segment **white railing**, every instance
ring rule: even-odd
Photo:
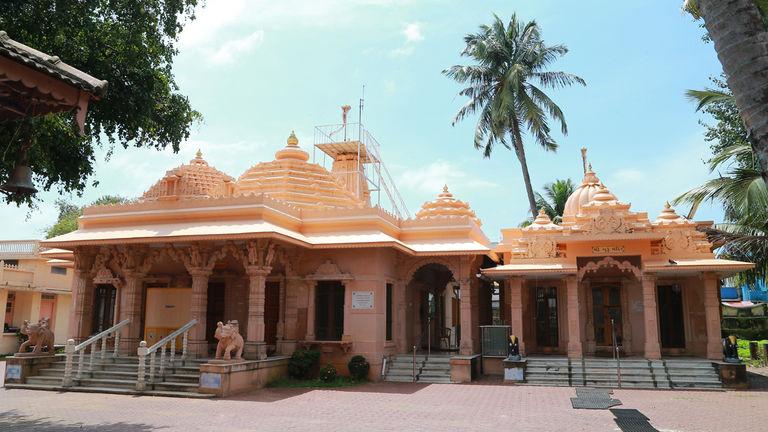
[[[110,337],[114,335],[114,349],[111,355],[112,359],[119,357],[120,330],[131,322],[127,319],[93,336],[80,344],[76,345],[73,339],[68,339],[65,349],[65,354],[66,358],[63,382],[63,386],[67,387],[72,385],[73,364],[76,353],[77,355],[77,360],[76,379],[81,380],[85,363],[85,354],[90,346],[90,355],[88,361],[88,372],[92,373],[96,356],[99,355],[102,362],[106,360],[107,352],[107,342]]]
[[[148,348],[145,340],[141,342],[137,351],[138,357],[138,361],[137,382],[136,386],[137,390],[142,391],[146,389],[146,357],[150,356],[149,369],[149,377],[150,383],[155,383],[156,354],[159,349],[161,351],[159,365],[159,375],[163,377],[166,361],[166,352],[170,344],[170,357],[169,362],[172,366],[175,360],[176,348],[176,338],[183,334],[181,360],[185,360],[187,356],[188,346],[188,338],[189,330],[197,324],[197,320],[194,319],[163,338]]]

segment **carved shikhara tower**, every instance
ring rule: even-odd
[[[651,222],[646,213],[630,211],[630,205],[618,200],[585,162],[585,174],[582,183],[567,200],[561,224],[555,225],[542,210],[530,227],[502,229],[503,240],[493,250],[503,258],[504,265],[482,270],[486,276],[504,282],[502,303],[509,306],[503,312],[517,333],[521,334],[521,345],[527,353],[561,353],[573,357],[610,353],[616,341],[624,354],[654,359],[663,355],[687,355],[721,359],[719,294],[720,278],[750,268],[752,264],[715,258],[706,236],[697,227],[711,226],[712,222],[695,222],[679,216],[667,203],[659,216]]]

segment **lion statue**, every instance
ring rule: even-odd
[[[52,354],[54,347],[54,333],[49,327],[49,318],[42,318],[36,323],[31,323],[27,320],[25,320],[20,330],[22,334],[28,336],[28,340],[22,343],[19,348],[19,353],[25,353],[29,346],[34,346],[32,353],[35,354],[43,354],[43,348],[47,348],[47,351]]]
[[[241,358],[244,346],[244,340],[239,331],[239,324],[237,320],[229,320],[226,325],[218,321],[215,336],[218,341],[216,352],[216,359],[220,359],[229,360],[233,358],[233,352],[234,354],[234,359],[240,360]]]

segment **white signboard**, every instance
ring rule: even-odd
[[[352,309],[374,309],[374,291],[352,291]]]

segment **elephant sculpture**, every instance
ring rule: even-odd
[[[25,320],[20,330],[22,334],[26,335],[28,339],[20,345],[18,353],[25,353],[29,346],[34,346],[32,353],[35,354],[43,354],[43,348],[47,348],[48,353],[53,354],[54,342],[54,333],[49,327],[49,318],[42,318],[36,323],[30,323],[29,321]]]
[[[229,360],[233,358],[237,360],[241,359],[244,346],[244,339],[240,334],[238,321],[232,320],[224,324],[218,321],[215,336],[218,341],[216,352],[216,359]]]

